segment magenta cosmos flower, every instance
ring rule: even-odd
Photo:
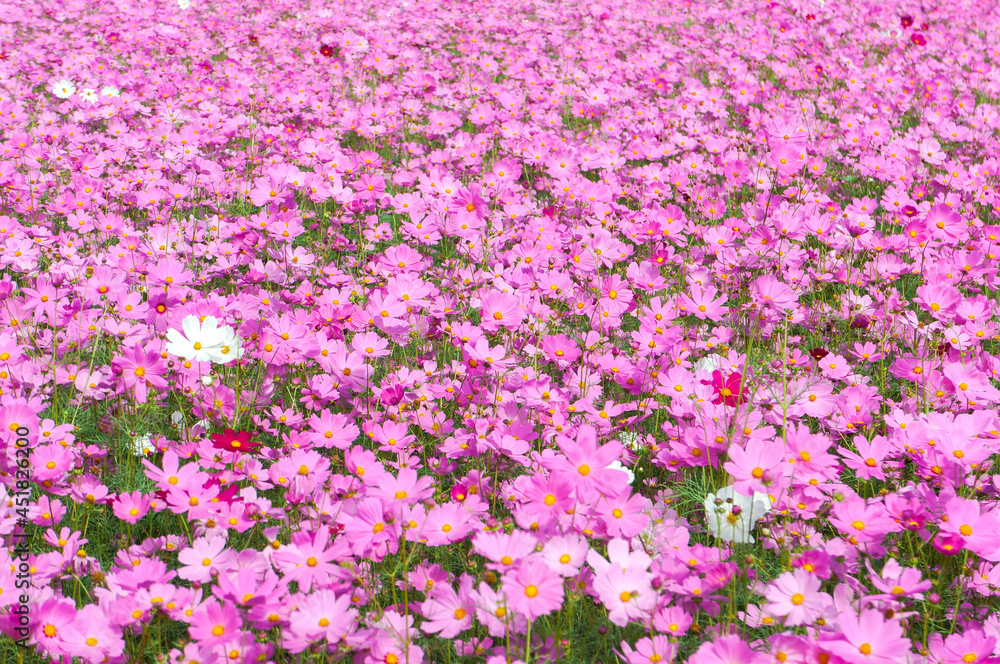
[[[726,377],[719,371],[714,371],[712,375],[712,380],[708,381],[704,380],[701,383],[712,387],[715,393],[712,403],[717,405],[723,403],[727,406],[734,407],[741,405],[745,398],[745,393],[743,389],[743,377],[741,373],[735,372]]]

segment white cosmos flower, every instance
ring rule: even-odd
[[[184,10],[190,8],[192,3],[191,0],[177,0],[179,9]]]
[[[144,456],[155,451],[155,447],[151,442],[151,436],[148,434],[133,439],[131,443],[131,450],[134,455],[138,457]]]
[[[87,88],[80,91],[81,98],[88,102],[95,103],[97,102],[99,98],[97,92],[93,89]]]
[[[167,331],[167,351],[173,355],[198,362],[208,361],[224,364],[240,357],[243,351],[240,347],[239,340],[230,326],[219,326],[216,317],[208,316],[202,320],[199,316],[189,315],[182,321],[182,332],[172,329]]]
[[[110,85],[102,87],[100,93],[102,96],[113,97],[119,97],[121,93],[119,89],[113,86]]]
[[[75,83],[68,79],[61,79],[53,82],[52,85],[52,92],[57,98],[64,99],[71,97],[76,91]]]
[[[760,492],[755,492],[752,498],[736,492],[732,486],[726,486],[716,494],[709,494],[704,502],[709,529],[715,536],[727,541],[739,543],[754,543],[754,539],[750,534],[756,523],[760,519],[771,509],[771,502],[768,495]]]
[[[174,411],[171,415],[170,419],[172,423],[178,430],[182,437],[187,435],[187,428],[185,424],[183,414],[179,411]],[[211,421],[204,419],[195,423],[192,428],[201,426],[206,431],[211,425]]]
[[[638,434],[630,431],[623,431],[619,433],[619,439],[622,444],[629,449],[634,451],[638,449]]]
[[[704,357],[694,364],[694,368],[695,372],[700,371],[706,371],[711,372],[719,369],[726,364],[726,360],[717,354],[713,354]]]

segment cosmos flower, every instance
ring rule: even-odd
[[[911,644],[898,620],[886,619],[882,611],[867,609],[858,614],[848,609],[839,614],[839,633],[824,635],[820,644],[823,649],[836,655],[844,660],[861,664],[888,664],[898,662],[910,654]]]
[[[731,485],[721,489],[716,493],[707,495],[704,502],[708,526],[713,535],[726,541],[738,543],[754,543],[754,539],[750,534],[757,522],[771,510],[771,502],[767,494],[755,492],[752,497],[738,493]]]
[[[135,456],[140,457],[144,456],[155,451],[155,446],[151,443],[152,437],[148,434],[143,434],[145,435],[133,438],[129,449]]]
[[[186,316],[182,322],[182,332],[172,329],[167,331],[167,351],[173,355],[198,362],[208,361],[224,364],[243,356],[244,349],[240,347],[239,340],[230,326],[219,326],[218,320],[212,316],[206,316],[203,321],[199,316]]]
[[[76,87],[72,80],[65,79],[54,80],[51,84],[52,92],[58,99],[69,99],[76,91]]]
[[[771,662],[994,664],[1000,619],[987,610],[1000,580],[998,441],[996,146],[997,13],[991,3],[791,3],[691,3],[683,9],[606,1],[538,10],[541,21],[517,20],[532,4],[382,2],[376,12],[332,3],[284,3],[257,16],[253,3],[167,3],[21,2],[0,27],[0,480],[0,632],[17,638],[15,604],[30,605],[29,660],[116,664],[141,646],[173,664],[287,661],[289,654],[373,664],[447,660],[452,649],[466,661],[591,661],[593,649],[568,622],[622,626],[599,640],[628,664]],[[24,520],[45,531],[24,562],[13,557]],[[687,498],[711,476],[705,508],[705,523]]]
[[[231,429],[227,429],[220,433],[211,434],[212,446],[217,449],[233,452],[252,453],[260,446],[260,443],[251,441],[252,433],[245,431],[236,432]]]
[[[817,619],[823,616],[833,598],[825,593],[820,592],[821,582],[817,576],[801,569],[797,569],[780,575],[769,584],[766,594],[769,601],[767,612],[775,616],[784,616],[785,624],[790,626],[811,624]]]
[[[563,601],[564,594],[562,579],[545,565],[522,565],[517,570],[504,575],[502,588],[507,607],[525,616],[530,621],[559,609]]]
[[[743,375],[738,372],[733,372],[726,378],[721,371],[714,370],[710,381],[702,380],[701,384],[711,386],[715,393],[713,400],[714,404],[725,404],[726,406],[733,407],[739,406],[743,401],[745,397]]]

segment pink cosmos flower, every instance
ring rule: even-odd
[[[158,352],[151,350],[144,350],[140,345],[135,345],[111,363],[120,372],[121,380],[125,387],[129,389],[134,389],[136,401],[142,404],[146,403],[148,388],[163,389],[167,388],[168,384],[164,376],[166,368],[162,361]]]
[[[465,216],[482,220],[488,211],[488,202],[480,194],[478,190],[470,188],[463,188],[456,193],[453,199],[453,205],[454,209],[459,216]]]
[[[635,567],[622,568],[615,565],[609,565],[596,573],[594,581],[594,590],[608,611],[608,619],[614,624],[625,627],[629,622],[647,619],[657,603],[658,594],[651,586],[652,574],[641,568]]]
[[[535,522],[540,530],[544,530],[548,525],[573,508],[576,503],[575,498],[575,489],[572,476],[567,473],[553,473],[547,476],[540,473],[524,477],[524,482],[519,484],[520,489],[523,493],[524,501],[518,508],[523,511],[524,519],[529,525]]]
[[[509,293],[493,290],[482,298],[482,328],[488,332],[495,332],[501,328],[513,330],[519,326],[524,318],[525,314],[524,310],[517,298]]]
[[[790,287],[771,275],[764,275],[757,278],[753,283],[756,299],[763,306],[769,307],[779,313],[783,313],[787,310],[796,308],[798,298]]]
[[[342,639],[354,630],[358,616],[357,611],[351,607],[351,599],[349,594],[336,595],[331,589],[321,589],[315,592],[305,595],[288,619],[293,638],[289,648],[293,652],[300,652],[313,643],[325,640],[328,645],[338,644]]]
[[[618,275],[612,275],[603,280],[601,284],[601,294],[599,305],[602,310],[608,312],[613,316],[621,315],[631,308],[633,300],[633,293],[628,287],[628,283]]]
[[[946,283],[927,283],[918,287],[916,291],[916,301],[936,319],[944,321],[950,321],[963,297],[956,287]]]
[[[911,644],[899,622],[895,620],[886,620],[882,611],[867,609],[857,615],[848,610],[839,615],[839,634],[822,635],[820,645],[821,649],[838,656],[848,662],[863,664],[896,664],[911,652]]]
[[[542,554],[542,558],[553,571],[564,577],[572,577],[576,575],[586,560],[587,555],[590,549],[586,540],[582,536],[569,534],[570,535],[559,535],[546,542]]]
[[[1000,518],[995,513],[983,511],[982,506],[978,500],[954,497],[945,504],[945,514],[948,518],[938,523],[942,533],[960,536],[964,541],[965,547],[988,560],[996,562],[1000,560]]]
[[[472,517],[462,503],[450,502],[435,507],[428,511],[426,519],[419,532],[420,540],[425,542],[430,546],[440,546],[457,542],[467,537],[477,526],[481,527],[479,520]]]
[[[744,494],[755,492],[768,493],[769,488],[773,487],[783,479],[786,468],[784,445],[779,441],[752,439],[745,446],[731,445],[728,451],[730,459],[722,467],[736,480],[733,486],[737,492]]]
[[[870,503],[858,496],[853,496],[834,503],[833,514],[829,520],[832,525],[845,533],[852,543],[865,543],[876,544],[881,542],[887,533],[896,531],[900,528],[888,515],[883,505],[874,502]]]
[[[178,555],[178,560],[183,566],[178,572],[179,578],[198,583],[205,583],[225,567],[234,556],[233,551],[227,548],[227,541],[221,537],[213,538],[197,538],[189,548],[182,549]]]
[[[670,641],[668,636],[660,634],[652,637],[643,637],[636,642],[634,651],[625,640],[621,644],[622,650],[621,657],[628,664],[655,664],[662,661],[667,662],[673,661],[677,654],[678,646]]]
[[[555,362],[561,367],[567,367],[573,364],[580,355],[580,351],[577,345],[570,338],[563,334],[549,335],[543,339],[540,348],[548,360]]]
[[[30,637],[29,642],[35,644],[44,652],[52,657],[73,656],[72,644],[80,639],[80,629],[76,624],[77,610],[74,602],[67,598],[51,598],[31,607]]]
[[[932,545],[937,551],[946,556],[953,556],[961,552],[965,547],[965,541],[961,536],[955,533],[938,533],[932,541]]]
[[[766,610],[772,615],[785,617],[785,624],[790,626],[811,624],[817,619],[823,616],[832,599],[828,594],[820,592],[821,582],[817,576],[802,569],[798,569],[781,575],[769,584],[766,596],[770,600]]]
[[[712,286],[700,286],[694,285],[690,296],[682,295],[681,302],[685,310],[700,320],[707,320],[717,321],[721,320],[726,311],[725,304],[728,298],[724,295],[719,295],[718,291]]]
[[[524,615],[529,622],[559,609],[562,605],[564,594],[563,583],[560,577],[543,565],[523,565],[516,570],[505,574],[503,578],[502,591],[507,606],[512,610]]]
[[[353,553],[358,556],[381,559],[388,553],[394,553],[398,548],[398,541],[400,532],[398,519],[394,518],[391,511],[387,512],[382,502],[376,498],[365,498],[357,502],[357,513],[344,525],[344,533]]]
[[[425,621],[421,626],[422,630],[429,633],[437,633],[442,638],[452,639],[472,625],[472,617],[476,608],[474,595],[472,591],[474,580],[470,575],[463,575],[460,585],[460,590],[457,594],[450,586],[436,587],[433,596],[422,603],[421,608]]]
[[[645,530],[650,523],[651,517],[646,511],[650,506],[650,500],[639,494],[633,494],[627,489],[613,496],[606,498],[597,505],[596,514],[605,526],[608,536],[628,538],[634,537]]]
[[[242,621],[236,607],[231,604],[209,600],[198,609],[189,627],[191,638],[203,645],[209,646],[221,644],[234,638],[242,629]]]
[[[481,532],[476,534],[473,540],[473,551],[488,559],[487,568],[503,573],[511,569],[516,564],[527,558],[536,552],[537,538],[529,532],[516,530],[510,533],[502,532]]]
[[[413,468],[402,468],[396,478],[387,473],[378,487],[370,491],[371,496],[381,498],[390,509],[400,509],[404,505],[414,505],[434,496],[434,478],[427,476],[420,477]]]
[[[329,528],[324,525],[314,532],[302,532],[297,534],[289,545],[275,552],[272,556],[275,566],[283,571],[285,580],[297,582],[300,589],[307,592],[315,586],[321,587],[327,585],[330,579],[339,577],[344,573],[337,563],[347,557],[349,546],[342,538],[332,542]]]
[[[587,553],[587,562],[597,573],[612,567],[619,568],[623,570],[636,569],[648,571],[653,559],[640,548],[630,551],[630,544],[626,539],[616,538],[607,543],[607,559],[602,556],[596,551],[592,549]]]
[[[523,633],[527,625],[527,619],[524,615],[508,609],[509,604],[505,597],[505,591],[495,591],[483,581],[479,586],[476,595],[476,615],[480,623],[486,626],[488,633],[492,636],[500,638],[507,635],[508,629],[514,633]]]
[[[120,656],[124,652],[125,642],[122,637],[121,628],[113,623],[103,609],[98,604],[90,604],[81,608],[74,623],[75,630],[67,636],[67,641],[72,653],[77,656],[90,662],[98,663]]]
[[[996,651],[997,638],[981,629],[967,627],[962,634],[954,633],[943,637],[940,633],[933,633],[928,640],[928,644],[932,659],[937,664],[996,664],[1000,659],[993,656]]]
[[[885,563],[880,573],[876,575],[872,569],[870,560],[865,562],[870,572],[868,578],[875,587],[883,593],[883,599],[900,600],[907,598],[922,600],[924,596],[923,592],[933,587],[931,580],[923,580],[921,571],[914,568],[904,568],[893,558],[888,558]]]
[[[863,436],[858,435],[852,439],[857,452],[843,447],[838,448],[846,466],[853,469],[859,478],[867,480],[873,478],[884,481],[885,477],[883,463],[891,451],[890,443],[886,437],[875,435],[870,442]]]
[[[677,637],[685,635],[693,622],[692,616],[680,606],[668,606],[666,607],[661,607],[654,613],[653,620],[653,625],[658,632]]]
[[[731,635],[722,637],[715,641],[708,641],[703,643],[688,661],[692,664],[762,664],[771,660],[766,655],[756,652],[749,647],[739,635]]]
[[[558,436],[556,442],[564,456],[543,461],[544,465],[554,472],[562,474],[576,484],[578,495],[594,490],[609,493],[619,490],[627,479],[624,473],[609,467],[612,462],[619,460],[623,449],[620,442],[613,440],[602,446],[597,445],[597,429],[590,425],[580,426],[576,440],[563,436]]]

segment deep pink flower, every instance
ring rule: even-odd
[[[226,429],[220,433],[211,434],[212,444],[214,448],[226,451],[252,454],[260,446],[259,442],[251,441],[252,433],[245,431],[236,432],[231,429]]]
[[[715,395],[712,401],[716,405],[724,403],[726,406],[735,407],[742,404],[746,396],[744,389],[744,382],[743,375],[738,372],[731,373],[728,377],[724,377],[721,371],[716,370],[712,374],[712,379],[699,381],[704,385],[708,385],[713,388]]]
[[[938,533],[932,541],[932,544],[937,551],[947,556],[953,556],[961,552],[965,547],[965,541],[960,535],[953,533]]]

